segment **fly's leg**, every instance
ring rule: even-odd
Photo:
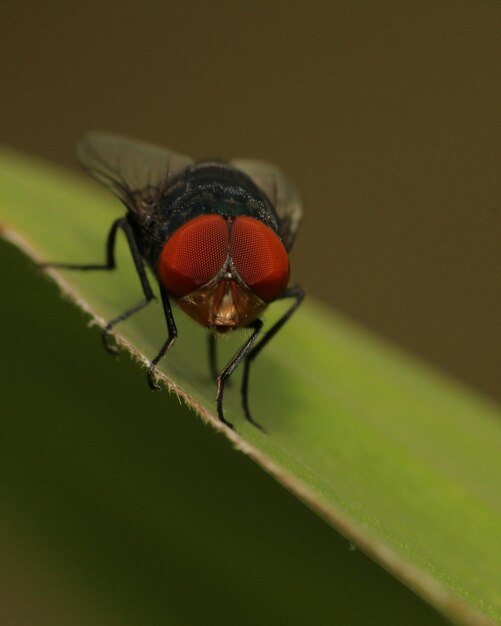
[[[147,305],[155,297],[148,280],[143,260],[139,251],[134,232],[126,217],[121,217],[113,223],[108,235],[106,246],[106,261],[102,264],[80,264],[58,263],[43,263],[38,266],[42,268],[50,267],[64,269],[85,271],[92,270],[103,270],[110,271],[116,269],[115,254],[116,237],[119,227],[123,230],[126,236],[134,263],[140,280],[144,295],[144,298],[132,307],[110,321],[106,325],[102,332],[102,337],[105,348],[110,352],[116,354],[119,350],[109,343],[109,333],[116,324],[126,319]]]
[[[216,338],[213,332],[209,332],[208,337],[208,348],[209,370],[212,378],[216,381],[218,376],[217,361]]]
[[[125,320],[146,306],[155,297],[150,285],[146,272],[144,262],[138,247],[133,229],[126,218],[121,218],[119,225],[125,233],[130,250],[141,285],[144,294],[144,298],[127,310],[107,323],[102,333],[102,337],[105,348],[112,353],[117,353],[118,349],[109,343],[109,336],[110,332],[115,325]]]
[[[241,361],[247,357],[252,349],[263,326],[263,322],[259,319],[258,319],[248,326],[254,330],[251,335],[233,357],[221,372],[217,378],[217,390],[216,401],[218,416],[221,422],[222,422],[231,429],[235,430],[233,425],[224,418],[223,407],[223,397],[225,384],[232,373]]]
[[[255,426],[264,430],[252,417],[248,403],[248,390],[250,367],[252,362],[266,345],[290,318],[300,305],[304,298],[305,294],[303,289],[298,286],[286,289],[278,299],[294,298],[295,302],[292,305],[284,314],[264,335],[261,339],[247,355],[245,359],[241,390],[242,398],[242,402],[246,419]]]
[[[39,269],[54,268],[76,270],[86,271],[89,270],[103,270],[110,271],[116,268],[114,251],[117,232],[126,218],[122,217],[113,222],[107,238],[106,247],[106,259],[105,263],[99,264],[81,264],[50,262],[46,262],[38,264]]]
[[[208,338],[208,351],[209,369],[211,377],[214,381],[217,381],[218,375],[219,373],[217,365],[217,337],[214,333],[209,331]],[[225,384],[230,388],[232,384],[232,380],[228,379]]]
[[[119,227],[124,231],[140,282],[143,290],[144,298],[127,310],[107,323],[102,334],[103,342],[107,350],[112,353],[118,353],[117,348],[109,344],[109,334],[112,328],[120,322],[125,320],[144,307],[155,297],[149,282],[142,257],[137,244],[134,232],[126,217],[121,217],[113,223],[108,235],[106,246],[106,262],[101,264],[41,263],[40,268],[52,267],[61,269],[80,270],[106,270],[110,271],[116,269],[115,254],[116,237]],[[161,288],[162,301],[167,325],[168,337],[158,354],[152,361],[148,369],[147,378],[150,387],[155,390],[159,388],[155,381],[155,372],[157,364],[177,338],[177,331],[167,293]]]
[[[152,390],[159,390],[160,388],[155,380],[156,371],[156,367],[158,363],[165,355],[174,342],[177,336],[177,330],[167,292],[161,287],[161,296],[167,327],[168,336],[156,357],[152,361],[148,369],[147,376],[148,384]]]

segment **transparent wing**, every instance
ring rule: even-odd
[[[303,213],[302,201],[296,189],[281,170],[276,166],[259,160],[241,159],[231,160],[233,166],[247,174],[253,181],[269,198],[276,210],[281,226],[281,234],[287,250],[292,247]]]
[[[112,134],[91,133],[83,138],[77,146],[76,154],[78,159],[83,166],[93,177],[113,191],[132,212],[143,212],[153,205],[166,189],[171,179],[178,173],[194,162],[191,158],[153,145]]]

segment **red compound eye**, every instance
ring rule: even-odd
[[[170,294],[176,297],[182,297],[194,291],[207,283],[220,271],[228,256],[228,228],[223,216],[211,214],[194,218],[183,225],[172,235],[165,245],[160,255],[157,267],[160,281]]]
[[[245,216],[236,218],[231,231],[231,256],[236,269],[243,280],[263,301],[270,302],[280,295],[287,285],[289,277],[289,262],[287,252],[279,238],[273,230],[257,219]]]

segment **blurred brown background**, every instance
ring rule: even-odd
[[[293,257],[294,277],[312,293],[342,312],[501,400],[500,276],[501,262],[500,110],[501,3],[497,2],[244,2],[216,1],[85,3],[3,1],[0,8],[1,142],[73,166],[73,144],[88,129],[112,130],[163,144],[200,158],[208,156],[254,156],[277,162],[288,172],[303,193],[306,213]]]

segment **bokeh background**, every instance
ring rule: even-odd
[[[249,155],[277,162],[291,175],[305,197],[306,215],[293,259],[295,276],[311,292],[343,312],[500,399],[501,244],[500,109],[501,5],[497,2],[220,2],[41,2],[3,0],[1,7],[1,78],[0,116],[3,142],[72,166],[75,141],[87,129],[113,130],[154,141],[198,157]]]
[[[501,5],[497,2],[222,2],[44,2],[3,0],[0,6],[0,141],[11,146],[75,168],[73,144],[88,129],[112,130],[165,145],[197,157],[255,156],[280,164],[301,189],[306,215],[292,257],[294,278],[315,297],[497,400],[501,400],[501,258],[500,109]],[[2,243],[2,326],[16,330],[6,334],[3,364],[4,465],[3,570],[10,624],[186,623],[302,623],[367,623],[359,598],[363,595],[374,624],[397,624],[403,613],[429,625],[440,619],[359,553],[348,553],[345,542],[213,434],[171,404],[172,421],[164,420],[166,399],[143,394],[143,378],[125,357],[118,366],[102,356],[96,334],[84,328],[84,319],[35,274],[21,256]],[[74,476],[83,477],[97,463],[92,484],[72,492],[70,478],[61,478],[61,468],[73,468]],[[74,362],[65,345],[57,349],[59,336],[74,337],[81,353]],[[115,472],[132,488],[114,499],[116,481],[97,478]],[[154,521],[153,501],[159,506],[154,534],[138,513],[146,508]],[[132,443],[139,440],[146,450],[154,440],[158,446],[142,456]],[[94,393],[76,406],[70,396],[81,397],[90,386]],[[288,587],[282,582],[292,570],[298,575]],[[283,518],[290,524],[285,536],[278,531]],[[242,576],[242,563],[253,572],[249,579]],[[34,327],[32,307],[36,301],[38,322]],[[194,554],[208,567],[201,573]],[[113,455],[114,435],[122,441]],[[120,466],[130,453],[131,465]]]

